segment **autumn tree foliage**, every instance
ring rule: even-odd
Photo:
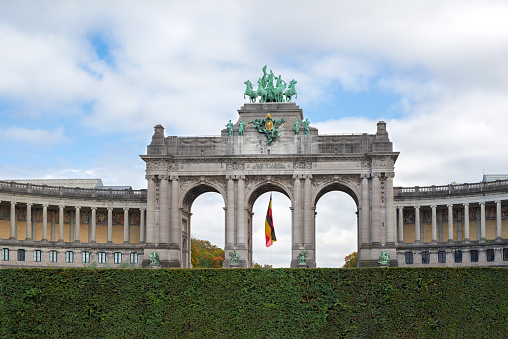
[[[356,251],[350,254],[345,257],[345,263],[343,266],[343,268],[353,268],[357,267],[358,259],[358,254]]]
[[[217,246],[210,243],[210,241],[191,238],[191,263],[194,268],[221,268],[225,259],[225,251]]]

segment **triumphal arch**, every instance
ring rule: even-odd
[[[146,163],[147,194],[145,259],[154,250],[158,253],[162,267],[190,267],[191,206],[197,197],[206,192],[218,192],[224,200],[225,220],[225,243],[226,259],[223,267],[233,267],[227,252],[238,253],[238,267],[252,267],[252,212],[254,203],[259,196],[270,191],[280,192],[290,198],[292,211],[291,230],[292,236],[291,267],[301,267],[301,252],[305,253],[305,267],[316,267],[315,256],[315,208],[319,198],[329,191],[343,191],[352,197],[357,207],[358,233],[358,247],[360,266],[378,266],[380,250],[385,250],[396,264],[396,231],[393,187],[394,165],[399,153],[394,151],[384,121],[378,122],[376,134],[320,135],[304,116],[303,111],[293,102],[288,102],[295,93],[293,80],[288,88],[292,93],[277,92],[277,87],[284,84],[279,75],[275,86],[273,74],[268,75],[264,69],[264,75],[258,82],[258,91],[254,92],[248,80],[246,93],[252,100],[238,110],[239,117],[235,123],[230,121],[217,137],[188,137],[166,136],[162,125],[157,125],[146,155],[141,156]],[[266,88],[266,93],[259,93],[259,88]]]

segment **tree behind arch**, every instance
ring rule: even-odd
[[[210,243],[210,241],[191,238],[191,263],[194,268],[221,268],[225,259],[225,251],[217,246]]]
[[[356,251],[350,254],[345,257],[345,263],[343,266],[343,268],[355,268],[357,267],[358,259],[358,254]]]

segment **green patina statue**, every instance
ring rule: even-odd
[[[310,135],[310,129],[309,131],[310,123],[308,119],[304,120],[306,121],[302,121],[302,122],[304,126],[304,134],[306,135]]]
[[[160,263],[159,256],[154,250],[153,252],[149,254],[150,263],[154,265],[158,265]]]
[[[299,131],[300,123],[298,119],[296,119],[294,123],[294,125],[295,135],[299,135]]]
[[[256,100],[257,96],[257,92],[253,90],[253,88],[252,83],[248,80],[243,83],[247,86],[245,91],[244,94],[244,98],[245,100],[245,95],[249,96],[250,102],[250,103],[254,103]]]
[[[308,252],[306,251],[301,251],[298,256],[297,259],[298,257],[298,263],[301,267],[301,265],[306,265],[306,256]]]
[[[384,250],[382,250],[380,255],[379,258],[380,260],[377,262],[380,264],[389,264],[390,260],[390,255]]]
[[[233,126],[234,126],[231,121],[230,119],[229,122],[229,123],[225,125],[227,128],[227,136],[233,136]]]
[[[295,83],[296,85],[297,81],[293,79],[290,83],[287,90],[284,93],[285,97],[286,95],[286,100],[287,102],[291,102],[292,95],[293,97],[294,95],[296,99],[297,97],[297,93],[295,87]]]
[[[244,134],[244,129],[246,125],[247,127],[247,124],[243,123],[241,119],[238,124],[239,131],[238,135],[241,136],[245,135]]]
[[[235,251],[233,252],[229,252],[230,260],[231,258],[230,265],[231,266],[238,266],[239,264],[239,258],[240,258],[239,254]]]
[[[275,78],[272,69],[268,75],[266,64],[263,68],[263,76],[257,80],[258,86],[256,91],[253,90],[252,83],[248,80],[243,83],[247,86],[244,95],[244,100],[246,95],[249,96],[250,103],[255,103],[258,96],[260,103],[271,102],[290,102],[293,95],[297,99],[297,94],[295,88],[296,81],[293,79],[286,91],[287,84],[281,77]],[[277,80],[274,87],[274,80]]]
[[[285,119],[279,119],[275,120],[271,118],[271,114],[268,112],[266,119],[257,119],[249,122],[252,126],[258,130],[258,132],[266,134],[267,140],[267,144],[269,144],[273,141],[279,136],[280,136],[280,132],[285,125]],[[277,124],[284,124],[278,130],[276,127]]]

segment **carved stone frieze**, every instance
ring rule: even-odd
[[[393,167],[394,163],[394,161],[392,158],[388,157],[383,157],[385,158],[377,158],[372,160],[372,167]]]
[[[163,159],[152,159],[148,161],[147,162],[147,169],[150,170],[167,170],[168,168],[168,163]]]
[[[226,163],[226,170],[244,170],[245,166],[246,165],[242,163],[228,162],[230,163]]]

